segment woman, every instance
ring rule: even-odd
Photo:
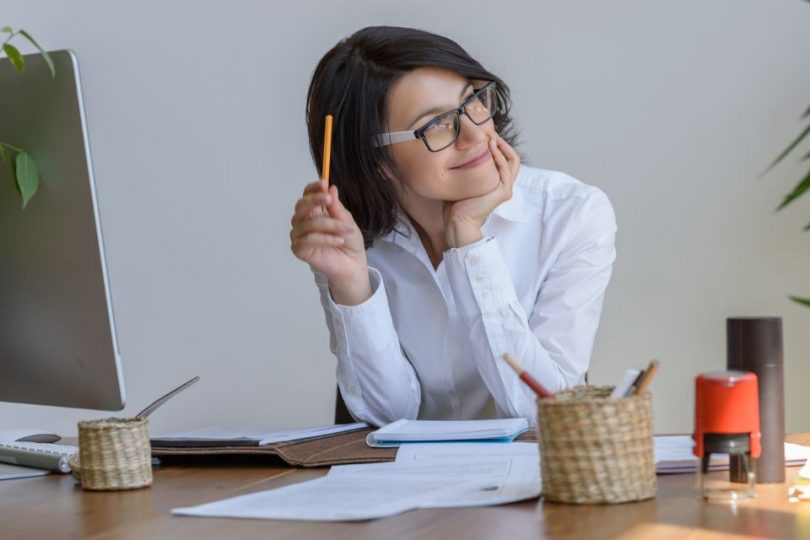
[[[313,269],[331,337],[331,349],[338,359],[337,378],[340,391],[354,418],[379,426],[398,419],[465,419],[495,417],[536,417],[535,397],[500,357],[509,351],[551,392],[583,382],[614,257],[615,220],[611,204],[601,191],[564,174],[521,165],[510,127],[508,87],[448,38],[409,28],[369,27],[338,43],[317,65],[308,93],[307,114],[311,152],[317,167],[321,164],[325,114],[335,115],[330,185],[311,182],[295,205],[290,242],[293,253]]]

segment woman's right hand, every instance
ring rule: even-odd
[[[321,180],[308,184],[305,188],[301,198],[297,201],[291,222],[292,226],[290,233],[292,251],[296,257],[309,264],[313,270],[325,274],[329,281],[330,290],[336,303],[347,305],[355,305],[363,302],[371,296],[371,291],[363,236],[351,214],[341,203],[335,185],[324,191],[327,181]]]

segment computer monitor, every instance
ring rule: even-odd
[[[41,174],[38,191],[24,210],[10,170],[0,161],[0,401],[103,410],[121,410],[124,405],[124,387],[115,329],[81,91],[77,59],[72,50],[51,51],[56,73],[53,79],[43,58],[37,54],[25,55],[26,69],[19,74],[6,58],[0,58],[0,141],[28,151],[33,156]]]

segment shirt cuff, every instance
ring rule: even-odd
[[[460,248],[449,249],[444,255],[447,273],[459,313],[464,317],[472,317],[499,310],[517,300],[509,271],[497,242],[494,238],[490,237]]]
[[[324,290],[328,308],[331,313],[336,331],[345,336],[346,340],[353,345],[354,349],[361,347],[369,353],[386,349],[392,337],[384,329],[393,329],[393,324],[381,273],[376,268],[368,267],[372,293],[371,297],[359,304],[351,306],[337,304],[332,297],[328,287],[328,279],[322,273],[315,273],[315,281],[319,288]]]

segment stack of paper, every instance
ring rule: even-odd
[[[654,449],[656,468],[656,472],[660,474],[683,473],[690,473],[698,470],[698,459],[692,453],[694,443],[690,435],[677,435],[675,436],[655,436],[654,441]],[[785,459],[787,467],[800,465],[810,458],[810,447],[803,446],[791,443],[785,443]],[[727,455],[711,455],[709,470],[725,470],[729,468],[729,460]]]
[[[473,442],[510,442],[528,429],[528,421],[524,418],[508,418],[502,419],[467,421],[399,420],[387,425],[368,435],[367,440],[368,445],[374,447],[385,447],[398,446],[403,443],[428,442],[464,441]]]
[[[268,431],[243,429],[239,430],[212,427],[191,431],[164,434],[151,438],[151,444],[155,447],[189,447],[222,446],[260,446],[273,443],[299,441],[317,438],[364,429],[368,427],[366,423],[353,423],[310,428]]]
[[[540,492],[539,455],[537,445],[532,443],[491,444],[447,443],[439,445],[407,445],[399,450],[396,462],[333,467],[327,476],[307,482],[187,508],[175,508],[172,513],[178,515],[326,521],[375,519],[418,508],[472,506],[499,504],[537,497]]]

